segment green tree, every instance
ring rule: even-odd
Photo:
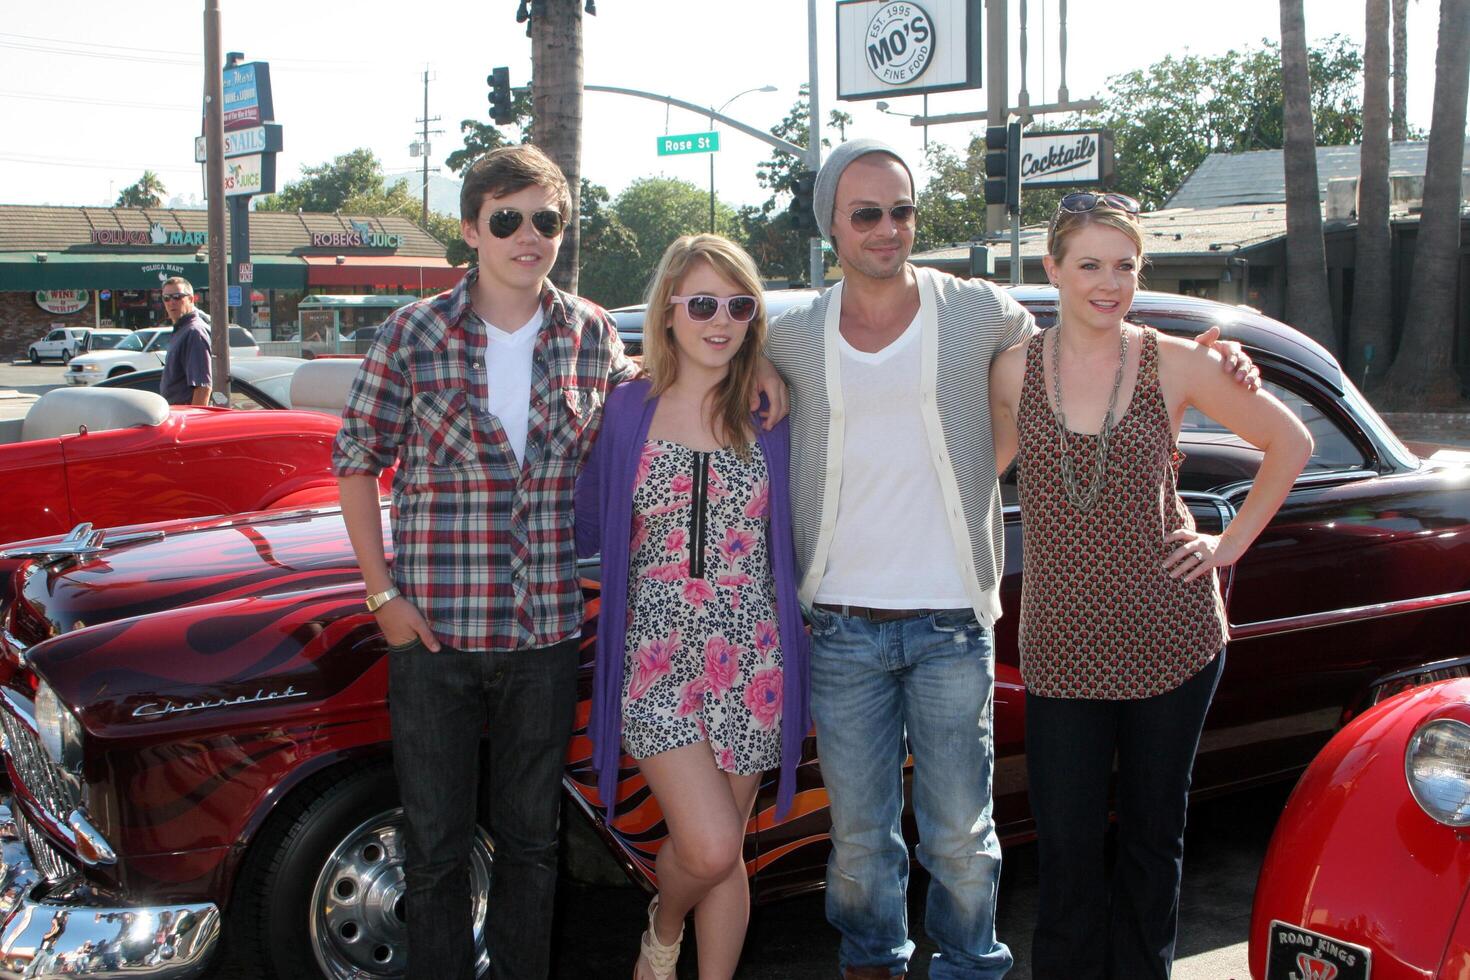
[[[166,189],[160,178],[155,172],[145,169],[139,180],[125,188],[119,196],[114,207],[137,207],[156,208],[161,205]]]
[[[1171,55],[1148,67],[1108,78],[1103,111],[1069,117],[1061,128],[1108,128],[1116,135],[1117,189],[1139,198],[1148,209],[1158,209],[1210,153],[1283,148],[1284,135],[1280,45],[1265,39],[1260,47],[1213,56]],[[1361,140],[1362,59],[1358,48],[1343,36],[1333,36],[1308,51],[1313,127],[1318,145],[1347,145]]]
[[[381,165],[370,148],[358,148],[327,163],[303,167],[301,179],[287,184],[283,190],[275,194],[257,198],[256,210],[285,211],[332,212],[342,210],[349,199],[386,195],[387,189]]]
[[[634,180],[612,203],[608,224],[599,231],[606,236],[604,244],[599,244],[597,257],[586,260],[585,267],[596,276],[596,286],[587,288],[584,294],[605,306],[620,306],[640,301],[658,261],[668,245],[678,236],[706,232],[708,224],[708,190],[675,178],[657,177]],[[736,217],[727,204],[717,201],[715,226],[718,233],[734,237],[738,228]],[[596,213],[601,217],[603,204],[599,201]],[[625,231],[634,246],[629,249]]]
[[[619,278],[642,264],[638,240],[610,205],[610,196],[608,190],[583,178],[580,197],[581,207],[578,215],[581,237],[579,289],[582,295],[609,309],[638,302],[636,284]]]
[[[918,220],[915,243],[916,250],[921,251],[982,238],[985,230],[984,170],[985,140],[973,134],[964,154],[938,142],[931,143],[924,160],[928,178],[918,197]]]

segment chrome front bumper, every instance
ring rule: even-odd
[[[51,886],[38,871],[10,813],[8,798],[0,797],[0,980],[31,980],[35,978],[145,978],[149,980],[185,980],[201,975],[220,936],[220,913],[213,903],[184,903],[150,906],[127,904],[84,883],[80,878],[63,880]]]

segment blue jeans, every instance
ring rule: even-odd
[[[395,770],[406,817],[407,975],[412,980],[471,980],[475,975],[468,862],[482,793],[488,800],[488,828],[495,846],[486,929],[492,979],[543,980],[549,975],[552,912],[557,873],[558,829],[563,763],[573,726],[576,695],[577,643],[574,639],[548,648],[510,652],[467,652],[445,646],[436,654],[419,645],[391,650],[389,700]],[[488,737],[482,758],[482,734]]]
[[[833,848],[827,870],[827,917],[841,935],[840,966],[876,966],[902,973],[915,948],[908,936],[906,896],[909,860],[901,828],[904,759],[913,755],[912,802],[919,833],[918,860],[931,876],[924,927],[938,947],[928,975],[936,980],[1002,978],[1013,962],[1008,948],[995,939],[994,918],[1001,859],[991,815],[992,739],[993,635],[966,609],[877,624],[815,608],[812,612],[811,708],[816,727],[821,770],[831,802]]]

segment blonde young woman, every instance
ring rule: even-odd
[[[1059,295],[1059,323],[993,362],[990,389],[998,463],[1017,460],[1025,543],[1020,643],[1026,694],[1026,742],[1030,797],[1040,840],[1039,906],[1031,960],[1034,977],[1144,980],[1167,977],[1172,967],[1189,777],[1203,721],[1224,663],[1226,626],[1216,571],[1237,561],[1275,512],[1309,457],[1312,442],[1303,426],[1277,399],[1234,382],[1211,349],[1126,322],[1145,256],[1135,201],[1121,195],[1073,194],[1064,199],[1051,224],[1044,266]],[[1194,406],[1263,451],[1259,473],[1239,512],[1221,535],[1200,534],[1177,492],[1177,438],[1185,409]],[[1110,889],[1105,886],[1104,843],[1114,757],[1117,762],[1118,857]]]
[[[607,400],[600,434],[578,484],[575,508],[579,551],[602,555],[603,588],[590,730],[601,797],[612,810],[623,749],[635,758],[661,807],[669,833],[656,861],[659,893],[652,901],[635,971],[637,980],[664,980],[675,972],[686,915],[694,913],[701,979],[733,976],[748,922],[748,882],[742,855],[745,830],[763,771],[781,766],[777,809],[789,807],[803,738],[808,730],[806,641],[796,597],[788,486],[789,433],[784,420],[767,432],[749,412],[766,326],[759,275],[749,255],[721,236],[697,235],[678,238],[664,254],[650,289],[645,323],[643,377],[616,390]]]

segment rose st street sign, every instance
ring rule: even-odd
[[[719,133],[715,131],[658,137],[657,146],[659,156],[715,152],[719,150]]]

